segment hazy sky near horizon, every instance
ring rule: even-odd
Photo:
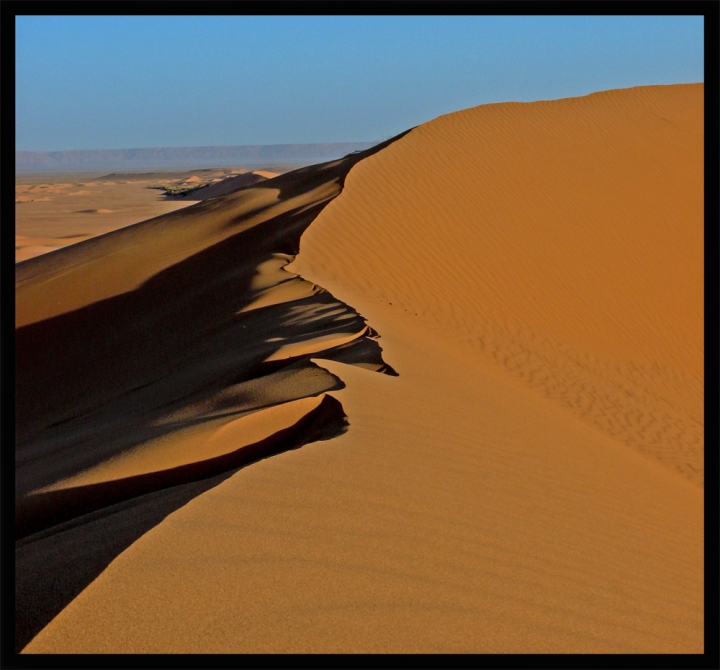
[[[42,151],[263,144],[377,141],[446,113],[486,103],[554,99],[640,85],[702,82],[704,78],[703,16],[620,17],[363,16],[17,16],[16,21],[16,149]]]

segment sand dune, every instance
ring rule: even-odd
[[[262,441],[280,430],[286,429],[317,408],[326,397],[324,393],[319,396],[299,399],[245,414],[237,418],[235,413],[229,420],[225,417],[198,425],[199,430],[184,431],[181,439],[162,439],[140,445],[81,473],[42,489],[38,493],[64,490],[123,479],[184,466],[219,457]]]
[[[261,176],[266,178],[269,179],[273,178],[279,175],[279,173],[266,170],[255,170],[254,169],[253,174]]]
[[[52,251],[67,245],[72,244],[87,238],[90,234],[84,233],[65,235],[58,237],[29,237],[21,235],[16,235],[15,239],[16,247],[16,262],[17,262]]]
[[[159,520],[174,508],[162,491],[180,491],[171,498],[181,505],[204,488],[196,483],[227,475],[250,462],[343,432],[347,426],[341,404],[324,393],[343,386],[339,379],[309,361],[310,355],[334,358],[383,373],[394,374],[382,359],[375,334],[359,314],[326,291],[283,270],[297,251],[300,235],[327,203],[340,192],[345,174],[364,154],[282,175],[187,208],[86,240],[16,265],[16,533],[20,555],[29,557],[19,567],[18,615],[17,644],[20,649],[124,548],[147,530],[148,518]],[[58,594],[54,599],[39,599],[31,577],[33,561],[44,563]],[[134,520],[126,515],[124,542],[109,541],[100,520],[125,512],[135,500]],[[68,573],[66,560],[43,561],[43,556],[59,554],[60,548],[80,566]],[[87,558],[82,547],[94,541],[101,545]]]
[[[16,267],[17,430],[17,646],[27,653],[70,652],[260,652],[699,653],[703,651],[703,527],[702,84],[625,89],[558,101],[480,106],[436,119],[369,151],[294,172],[20,264]],[[250,444],[262,445],[246,460],[223,461]]]
[[[450,341],[461,341],[488,355],[514,376],[604,432],[702,484],[703,458],[703,85],[634,88],[551,102],[489,105],[445,116],[419,127],[399,143],[359,164],[349,177],[346,190],[303,236],[300,256],[291,269],[325,287],[342,287],[440,326]],[[442,156],[452,156],[452,165],[443,162]],[[344,272],[345,265],[362,271]]]
[[[171,199],[175,197],[180,198],[184,197],[194,200],[203,200],[231,193],[239,189],[259,183],[268,178],[258,173],[250,172],[240,174],[232,175],[208,184],[202,185],[202,180],[198,177],[192,177],[184,181],[183,186],[193,186],[193,183],[197,183],[201,188],[195,188],[187,194],[183,194],[176,196],[168,195],[167,197]]]

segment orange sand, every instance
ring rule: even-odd
[[[81,239],[92,237],[156,216],[188,206],[192,201],[183,202],[169,201],[161,198],[160,191],[147,189],[149,181],[145,179],[125,181],[121,183],[93,181],[84,181],[77,183],[62,183],[68,177],[62,174],[47,183],[37,183],[33,177],[24,177],[32,183],[16,183],[16,247],[15,260],[19,262],[73,244]]]
[[[203,177],[192,175],[183,179],[182,183],[187,186],[195,185],[216,174],[220,174],[213,183],[192,193],[186,198],[167,198],[158,190],[147,188],[157,181],[150,178],[152,173],[138,175],[126,174],[120,182],[94,180],[65,183],[67,175],[33,177],[27,174],[16,183],[16,263],[75,243],[81,239],[98,235],[191,205],[200,200],[229,193],[236,189],[278,176],[279,173],[262,170],[238,174],[228,169],[202,170]],[[37,180],[47,178],[48,184]],[[81,175],[86,178],[92,175]]]
[[[481,106],[432,120],[352,164],[345,159],[315,172],[296,173],[76,246],[18,274],[16,323],[45,328],[49,318],[148,287],[157,275],[264,222],[322,204],[300,241],[300,254],[278,248],[271,254],[237,256],[248,294],[223,308],[241,319],[271,313],[293,332],[257,326],[238,342],[239,351],[262,344],[263,361],[289,354],[314,358],[282,400],[314,404],[321,390],[340,401],[351,423],[347,432],[249,465],[172,513],[128,547],[28,644],[25,653],[266,652],[695,653],[703,652],[703,237],[703,84],[633,88],[556,101]],[[157,443],[136,460],[107,451],[90,464],[50,446],[56,421],[72,412],[72,404],[42,410],[42,398],[28,391],[24,430],[37,437],[26,445],[25,495],[73,476],[116,468],[161,463]],[[231,387],[155,419],[172,426],[179,416],[211,417],[231,394],[238,412],[258,411],[263,402]],[[400,376],[376,374],[379,364],[346,365],[316,344],[356,336],[346,346],[377,341],[384,359]],[[107,389],[98,382],[83,397],[98,417],[121,382]],[[221,267],[206,261],[193,276],[199,286]],[[278,388],[275,376],[250,381],[261,395]],[[35,471],[32,456],[45,458],[55,475]],[[372,330],[364,331],[342,305],[357,309]],[[314,304],[319,286],[335,300]],[[208,353],[206,369],[222,369]],[[330,388],[338,377],[347,387]]]

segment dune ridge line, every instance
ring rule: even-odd
[[[16,457],[16,553],[24,579],[19,580],[16,648],[21,649],[120,552],[168,513],[171,491],[188,491],[173,498],[179,505],[208,489],[199,483],[215,481],[248,464],[346,431],[348,423],[340,402],[325,393],[344,386],[340,379],[308,360],[326,357],[386,374],[397,375],[383,360],[377,334],[360,314],[321,288],[283,269],[296,255],[300,236],[326,204],[340,193],[347,170],[366,154],[361,153],[250,184],[183,209],[92,238],[16,265],[17,430]],[[123,543],[98,535],[92,558],[84,555],[80,527],[85,523],[91,536],[100,532],[100,521],[137,499],[136,522],[127,519]],[[47,601],[36,597],[30,569],[45,556],[57,557],[47,566],[60,594]],[[68,573],[66,560],[57,556],[60,547],[80,565]],[[246,445],[250,428],[262,438]]]
[[[84,367],[94,391],[72,386],[73,404],[60,393],[30,393],[37,420],[26,405],[17,478],[34,491],[141,444],[154,449],[165,435],[207,436],[252,410],[323,392],[341,403],[352,429],[213,479],[155,491],[46,529],[18,548],[24,611],[43,601],[40,595],[77,555],[85,567],[109,527],[135,529],[113,547],[113,560],[92,562],[92,581],[63,582],[54,617],[23,648],[24,653],[696,653],[704,652],[703,347],[703,85],[628,88],[562,100],[478,106],[429,121],[353,164],[322,166],[195,206],[161,221],[123,261],[115,244],[102,275],[117,282],[99,288],[74,276],[76,325],[85,325],[84,343],[104,362],[103,377]],[[62,361],[74,330],[60,317],[33,322],[52,301],[24,307],[26,352],[42,387],[44,361],[77,376],[83,363],[79,354],[64,368],[42,345],[61,343],[52,354]],[[217,234],[218,244],[191,257],[177,244],[173,264],[144,248],[171,247],[177,233],[187,246]],[[71,415],[79,410],[91,420],[94,462],[78,462],[83,425]],[[120,343],[92,338],[92,325],[109,323],[109,313],[121,324]],[[320,337],[360,333],[367,333],[326,352],[311,352]],[[274,352],[300,344],[298,359],[267,360]],[[53,568],[50,578],[32,577],[43,556]],[[42,481],[33,461],[55,470]],[[81,302],[105,292],[86,314]],[[47,274],[46,297],[60,280]],[[122,431],[133,433],[135,444],[122,444]],[[137,314],[157,318],[144,328]],[[54,339],[41,340],[52,320]],[[132,304],[118,289],[132,287]],[[373,331],[382,332],[382,353]]]

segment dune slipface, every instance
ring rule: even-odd
[[[142,454],[135,445],[105,446],[91,458],[77,454],[85,421],[68,428],[65,416],[82,413],[114,438],[202,417],[196,443],[219,445],[247,406],[220,424],[220,409],[239,381],[219,374],[228,359],[257,361],[265,375],[314,374],[315,393],[288,393],[283,382],[251,376],[289,402],[320,395],[340,401],[351,426],[333,437],[216,477],[206,489],[177,496],[162,520],[148,521],[136,538],[26,646],[25,652],[259,652],[698,653],[703,651],[703,249],[703,88],[702,84],[634,88],[540,103],[486,105],[438,118],[371,152],[305,174],[344,169],[344,187],[314,186],[317,200],[298,246],[251,253],[255,287],[233,293],[249,297],[231,304],[234,316],[280,310],[286,330],[269,332],[256,322],[241,347],[219,344],[185,355],[177,320],[161,330],[156,324],[166,312],[142,294],[151,285],[161,295],[180,285],[169,305],[186,304],[194,338],[215,331],[203,324],[227,290],[193,302],[193,288],[242,266],[239,242],[230,254],[184,266],[172,245],[210,239],[223,248],[210,201],[135,227],[139,236],[123,261],[110,234],[75,246],[88,261],[75,277],[70,257],[59,266],[19,264],[18,292],[28,280],[24,312],[25,387],[19,387],[18,491],[32,542],[47,542],[47,515],[25,502],[81,474],[97,486],[115,454],[136,447],[136,455],[111,465],[118,473],[163,451],[146,435]],[[51,330],[71,342],[56,301],[72,314],[131,294],[136,303],[112,303],[115,323],[149,322],[130,350],[142,354],[142,366],[116,354],[109,326],[62,368],[66,348],[49,348]],[[165,398],[167,378],[181,401],[140,421],[148,398]],[[81,363],[87,351],[107,362],[111,377]],[[61,538],[79,532],[73,520],[51,526]],[[59,386],[71,370],[78,378],[71,397]],[[273,278],[280,266],[299,275],[278,284]],[[323,287],[312,299],[294,294],[306,285]],[[106,261],[92,266],[90,249],[106,249]],[[285,178],[303,184],[300,171],[271,180],[266,191]],[[263,249],[270,232],[252,238],[252,249]],[[288,202],[282,187],[269,208]],[[126,500],[118,513],[133,519]],[[400,376],[369,374],[395,369]]]
[[[321,288],[283,270],[296,252],[302,231],[340,190],[348,169],[368,153],[296,171],[265,186],[266,176],[250,181],[250,186],[210,197],[196,206],[80,242],[16,265],[16,645],[19,650],[126,547],[175,508],[249,463],[345,431],[346,419],[340,402],[325,392],[344,386],[340,379],[309,361],[309,355],[334,358],[376,371],[396,374],[383,362],[376,334],[359,314]]]

